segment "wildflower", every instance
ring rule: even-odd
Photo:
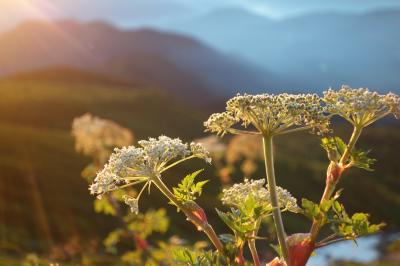
[[[110,120],[100,118],[87,113],[74,119],[72,125],[72,134],[75,138],[75,147],[78,152],[82,152],[83,154],[92,156],[104,152],[105,149],[112,149],[115,147],[120,147],[130,145],[133,141],[133,134],[127,129]]]
[[[110,157],[107,164],[104,167],[97,175],[89,189],[91,193],[100,197],[105,193],[119,188],[122,186],[127,186],[146,182],[146,187],[155,177],[159,178],[162,172],[167,170],[170,167],[190,158],[199,158],[209,162],[210,160],[208,153],[201,145],[194,143],[189,144],[184,143],[178,138],[173,139],[165,136],[161,136],[158,138],[151,138],[139,141],[140,147],[131,146],[120,148],[115,148],[114,152]],[[128,202],[134,203],[130,199]],[[133,210],[132,205],[129,204]]]
[[[179,138],[172,139],[168,137],[164,136],[160,136],[158,139],[154,138],[149,138],[149,140],[142,140],[138,142],[140,146],[142,146],[146,161],[150,166],[155,168],[159,167],[178,157],[183,157],[187,156],[190,152],[187,144],[182,142]]]
[[[400,97],[392,93],[389,93],[385,95],[381,95],[376,92],[372,92],[365,88],[353,89],[348,86],[343,86],[337,91],[335,91],[330,89],[324,92],[324,97],[323,99],[326,104],[327,111],[333,114],[336,114],[341,116],[347,120],[355,126],[366,127],[377,120],[386,116],[387,115],[392,114],[398,119],[400,115]]]
[[[266,207],[272,210],[272,206],[270,200],[270,194],[268,190],[264,187],[265,179],[253,180],[246,179],[241,183],[235,184],[231,187],[223,190],[223,194],[222,199],[223,204],[232,206],[241,208],[240,207],[246,200],[249,195],[251,195],[257,203],[257,205]],[[284,210],[287,210],[293,212],[298,212],[297,200],[286,190],[278,186],[277,187],[277,192],[279,203],[279,207]]]
[[[190,145],[190,147],[191,153],[199,158],[200,158],[204,159],[207,163],[211,163],[212,160],[210,154],[202,144],[200,143],[191,142]]]
[[[206,127],[208,131],[213,132],[215,132],[223,136],[224,134],[232,131],[231,128],[234,124],[238,122],[238,120],[233,117],[230,113],[226,112],[222,113],[218,113],[212,114],[206,122],[204,122],[204,126]]]
[[[324,109],[321,105],[321,99],[315,94],[301,94],[297,95],[289,94],[281,94],[277,95],[269,94],[250,95],[246,94],[242,95],[239,94],[227,102],[226,111],[223,113],[213,114],[204,124],[207,130],[222,135],[228,132],[235,134],[243,132],[255,134],[259,133],[278,134],[288,133],[295,129],[302,129],[311,128],[321,132],[327,131],[328,120],[324,113]],[[250,131],[242,131],[232,127],[239,122],[246,128],[250,125],[256,129],[256,132]]]

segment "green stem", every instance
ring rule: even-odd
[[[350,156],[353,149],[362,132],[363,127],[355,125],[352,134],[345,150],[339,161],[339,167],[344,167],[347,165],[345,165]],[[327,180],[324,192],[321,198],[320,203],[324,201],[329,200],[332,196],[336,188],[337,183],[339,181],[339,177],[336,182],[336,183],[332,182],[329,180]],[[320,224],[320,222],[315,220],[312,225],[310,232],[312,241],[315,242],[317,237],[320,230],[323,225]],[[333,163],[335,162],[331,162],[331,164]]]
[[[224,253],[224,249],[222,244],[212,227],[209,223],[203,221],[192,213],[185,205],[180,202],[163,182],[160,178],[154,176],[151,180],[166,197],[173,203],[183,212],[184,212],[188,219],[201,229],[208,237],[218,251],[222,254]]]
[[[173,163],[162,169],[160,173],[162,173],[175,166],[183,162],[191,159],[196,158],[196,156],[192,155],[187,157],[186,157]]]
[[[260,266],[261,264],[256,247],[255,241],[258,233],[259,227],[261,222],[261,218],[256,221],[256,228],[252,233],[251,237],[253,238],[248,241],[248,245],[253,259],[254,265],[255,266]]]
[[[275,175],[274,170],[273,147],[273,137],[267,134],[266,133],[263,137],[264,152],[264,156],[266,172],[268,184],[268,188],[270,195],[271,204],[273,209],[273,217],[278,239],[281,249],[284,260],[288,263],[288,257],[289,257],[287,244],[286,241],[286,234],[285,232],[280,209],[279,204],[276,188]]]
[[[350,139],[348,144],[339,162],[340,164],[344,165],[347,161],[349,159],[351,152],[353,149],[358,139],[361,134],[363,128],[359,126],[354,126],[353,132]]]

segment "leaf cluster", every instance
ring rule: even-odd
[[[326,137],[321,139],[321,145],[327,152],[328,157],[331,161],[338,162],[344,153],[347,147],[345,143],[341,138],[337,137]],[[371,165],[373,165],[377,160],[367,157],[371,150],[365,151],[357,149],[352,149],[349,160],[345,163],[368,171],[372,171]]]
[[[217,252],[213,251],[199,251],[191,250],[187,248],[182,248],[178,249],[175,249],[173,253],[174,258],[174,262],[179,265],[202,266],[218,266],[227,265],[223,257],[218,254]]]
[[[333,199],[324,201],[320,204],[318,204],[306,199],[302,199],[303,214],[307,217],[312,220],[318,221],[320,225],[330,224],[332,229],[336,235],[348,239],[354,239],[358,237],[378,232],[384,225],[383,223],[379,224],[371,224],[369,220],[369,215],[364,213],[355,213],[350,217],[345,210],[344,206],[336,199],[340,196],[338,193]]]
[[[178,185],[178,187],[173,187],[173,192],[175,196],[179,201],[183,202],[194,201],[197,197],[201,195],[203,187],[209,180],[199,181],[200,182],[195,182],[195,178],[204,170],[202,169],[201,169],[185,176],[182,180]]]

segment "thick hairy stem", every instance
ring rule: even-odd
[[[286,241],[286,235],[279,206],[278,198],[276,188],[275,175],[274,170],[273,147],[273,140],[272,136],[268,135],[264,135],[263,138],[264,152],[264,156],[266,172],[268,184],[268,188],[270,195],[271,204],[273,208],[273,217],[278,239],[281,249],[284,260],[288,263],[288,249]]]
[[[252,232],[251,237],[253,238],[249,240],[248,243],[249,248],[252,256],[253,261],[255,266],[260,266],[261,264],[256,247],[255,241],[258,233],[259,227],[261,222],[261,218],[256,221],[256,229]]]
[[[183,204],[178,200],[176,198],[172,192],[168,188],[158,177],[153,177],[152,181],[164,195],[182,211],[187,217],[191,221],[202,231],[206,234],[217,250],[222,254],[224,253],[224,249],[222,244],[211,225],[201,219],[197,216]]]

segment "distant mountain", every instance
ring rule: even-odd
[[[323,13],[311,14],[280,20],[273,20],[244,11],[228,9],[217,11],[200,17],[168,26],[179,32],[195,37],[220,50],[237,54],[281,76],[297,82],[303,88],[323,88],[345,84],[356,86],[366,86],[373,89],[392,90],[400,90],[400,51],[399,47],[400,39],[400,10],[384,10],[363,14],[351,14]]]
[[[276,89],[283,85],[291,84],[273,74],[236,57],[221,53],[191,38],[171,33],[166,33],[148,29],[123,31],[101,22],[83,23],[72,21],[64,21],[55,23],[37,22],[28,22],[21,25],[12,31],[0,35],[0,77],[26,71],[56,66],[69,66],[101,73],[107,76],[126,82],[132,82],[158,88],[164,89],[184,98],[191,98],[198,102],[216,96],[227,96],[241,90],[255,91],[261,88]]]

